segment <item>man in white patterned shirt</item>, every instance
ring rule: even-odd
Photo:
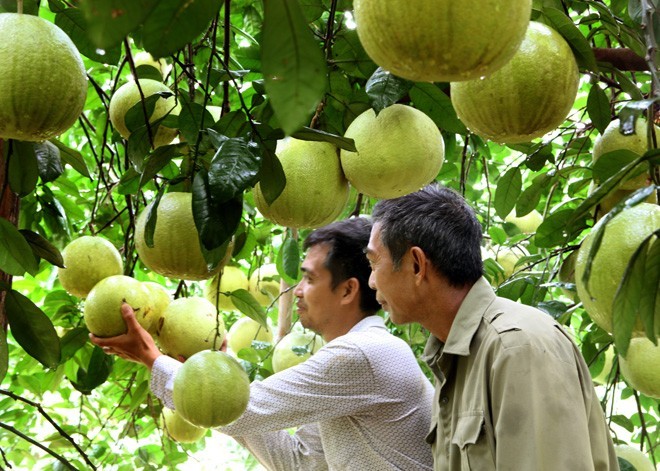
[[[250,451],[268,470],[347,470],[368,471],[432,469],[431,448],[423,441],[429,429],[433,388],[421,370],[409,346],[386,329],[383,319],[376,314],[379,308],[374,291],[368,287],[370,268],[363,253],[369,239],[371,223],[363,218],[353,218],[326,226],[311,233],[305,241],[306,256],[302,265],[303,279],[294,290],[301,324],[321,334],[327,344],[305,362],[252,384],[249,406],[240,419],[218,430],[233,437]],[[108,353],[144,364],[152,370],[151,390],[169,407],[173,408],[172,394],[173,380],[181,363],[159,352],[151,337],[137,322],[129,306],[124,305],[122,311],[128,327],[127,334],[108,339],[89,336]],[[293,436],[285,429],[298,427]]]

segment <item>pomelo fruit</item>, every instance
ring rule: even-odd
[[[645,120],[637,119],[635,123],[635,133],[630,135],[625,135],[620,132],[620,121],[616,119],[611,121],[602,134],[595,139],[592,151],[592,157],[594,163],[599,160],[602,155],[621,149],[630,151],[640,156],[644,154],[649,148],[647,134],[647,124]],[[629,178],[620,185],[620,190],[634,190],[645,186],[649,183],[650,177],[648,170],[648,163],[643,163],[645,171],[640,174],[636,175],[634,169],[631,173]],[[656,127],[655,132],[660,139],[660,128]]]
[[[158,283],[150,281],[146,281],[142,284],[148,289],[152,306],[152,307],[144,321],[143,325],[150,334],[154,335],[159,327],[160,321],[165,310],[172,300],[167,289]]]
[[[174,358],[181,356],[188,358],[201,350],[220,349],[226,333],[223,318],[219,316],[215,306],[206,299],[201,297],[189,297],[175,299],[169,304],[163,313],[157,332],[158,342],[163,351]]]
[[[224,352],[208,350],[204,350],[192,356],[180,367],[174,380],[173,391],[173,399],[176,410],[184,419],[196,426],[210,428],[229,424],[238,418],[245,410],[249,401],[250,389],[249,377],[238,361]]]
[[[441,133],[431,118],[422,112],[410,106],[399,104],[394,104],[382,110],[376,117],[374,109],[369,109],[359,115],[348,127],[344,136],[348,138],[354,139],[357,153],[341,149],[341,165],[347,179],[356,190],[366,195],[377,198],[393,198],[417,191],[436,177],[444,161],[444,143]]]
[[[273,371],[277,373],[291,367],[303,362],[320,349],[325,343],[322,338],[311,331],[291,331],[276,343],[273,353],[272,362]]]
[[[624,459],[634,466],[636,471],[656,471],[652,463],[647,455],[638,449],[627,445],[617,444],[619,445],[614,445],[616,456]]]
[[[114,245],[105,238],[98,236],[82,236],[70,242],[63,250],[62,255],[65,268],[58,268],[57,275],[62,286],[69,294],[82,298],[86,297],[96,283],[109,276],[123,274],[123,264],[121,255]]]
[[[149,66],[155,68],[161,75],[162,78],[165,74],[167,65],[164,59],[155,60],[151,54],[145,51],[138,51],[133,57],[133,61],[136,68],[143,66]]]
[[[579,81],[578,67],[571,48],[559,33],[545,25],[537,22],[530,22],[524,39],[519,49],[510,61],[496,72],[483,78],[462,82],[451,82],[451,100],[460,119],[473,133],[498,143],[521,143],[540,137],[559,126],[566,118],[575,100]]]
[[[173,278],[189,280],[202,280],[210,278],[219,271],[231,256],[231,243],[228,248],[226,257],[217,267],[209,268],[202,253],[199,237],[193,218],[192,205],[192,193],[171,192],[163,195],[157,209],[157,220],[154,235],[154,247],[148,247],[144,238],[148,214],[153,205],[153,201],[146,207],[138,217],[135,230],[135,240],[136,250],[141,261],[147,268],[161,275]]]
[[[270,205],[266,202],[259,183],[254,188],[253,194],[256,206],[264,217],[282,226],[294,228],[315,228],[328,224],[338,217],[346,205],[349,194],[349,186],[341,168],[336,146],[326,142],[304,141],[289,137],[277,142],[276,154],[282,166],[286,179],[286,186],[276,200]]]
[[[170,438],[180,443],[193,443],[199,441],[207,433],[207,429],[193,425],[184,419],[174,410],[164,408],[162,412],[165,431]]]
[[[231,295],[225,294],[240,289],[248,290],[248,278],[240,268],[232,266],[225,266],[221,273],[206,282],[204,292],[205,298],[220,309],[225,310],[237,310],[237,307],[233,303]]]
[[[267,342],[272,343],[273,339],[273,332],[272,327],[266,328],[254,320],[248,317],[242,317],[235,322],[230,328],[227,334],[227,345],[236,355],[241,349],[251,347],[252,341]]]
[[[109,114],[112,124],[122,137],[128,139],[131,133],[125,122],[125,116],[130,109],[142,99],[138,87],[137,82],[131,81],[126,83],[114,92],[111,98],[109,108]],[[153,112],[149,119],[149,123],[153,123],[167,114],[171,113],[175,115],[179,114],[180,107],[174,95],[167,98],[159,98],[156,102]],[[159,92],[172,92],[163,82],[150,79],[140,79],[139,84],[145,99]],[[153,136],[153,149],[170,143],[178,133],[177,129],[168,128],[161,125]]]
[[[660,207],[649,203],[641,203],[636,206],[627,209],[617,215],[607,224],[600,246],[591,266],[591,274],[587,286],[583,280],[587,259],[593,243],[593,235],[604,219],[600,220],[583,241],[579,249],[575,267],[576,271],[575,276],[577,292],[584,308],[595,323],[608,332],[612,333],[612,309],[614,298],[627,266],[633,254],[643,240],[655,231],[660,229]],[[639,319],[634,329],[637,333],[643,331],[643,327]]]
[[[660,399],[660,344],[656,346],[647,337],[632,337],[626,357],[619,355],[619,362],[621,373],[626,380],[633,388],[646,395],[656,399]]]
[[[248,290],[261,305],[265,307],[269,306],[280,295],[280,277],[275,264],[266,264],[253,271],[248,281]]]
[[[405,0],[373,1],[366,0],[355,0],[353,6],[359,39],[367,53],[376,64],[396,75],[414,81],[444,82],[473,79],[490,74],[508,62],[519,47],[528,24],[531,12],[531,0],[463,0],[459,1],[445,0],[430,2],[412,2]]]
[[[522,268],[516,266],[521,257],[529,256],[529,252],[521,246],[513,246],[511,247],[502,247],[497,251],[495,259],[502,268],[504,273],[497,276],[495,281],[497,285],[501,284],[513,275],[516,271]]]
[[[633,189],[629,190],[623,189],[617,189],[612,192],[603,198],[597,207],[596,220],[598,220],[613,209],[614,206],[628,197],[637,190]],[[646,203],[657,204],[657,196],[654,191],[645,201]]]
[[[58,135],[71,127],[82,113],[87,95],[87,75],[81,56],[69,36],[53,23],[33,15],[13,13],[0,13],[0,29],[3,38],[0,42],[0,132],[0,138],[27,141],[37,141],[46,140]]]
[[[147,288],[139,281],[125,275],[115,275],[104,278],[95,285],[89,293],[84,305],[84,321],[89,331],[99,337],[112,337],[126,333],[127,329],[126,325],[121,314],[121,306],[124,301],[133,308],[137,320],[146,328],[142,323],[144,318],[148,316],[148,311],[152,309]]]
[[[525,215],[519,217],[515,215],[515,212],[511,212],[505,219],[505,221],[513,224],[523,233],[535,233],[538,228],[543,221],[543,217],[540,212],[535,209]]]

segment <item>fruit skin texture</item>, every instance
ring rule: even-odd
[[[559,126],[566,118],[575,100],[579,81],[578,67],[570,46],[556,31],[540,23],[531,22],[520,48],[509,62],[495,73],[484,78],[463,82],[452,82],[451,87],[451,100],[459,118],[473,132],[484,138],[500,143],[521,143],[540,137]]]
[[[116,90],[111,99],[109,109],[109,114],[112,124],[122,137],[128,139],[131,134],[125,123],[125,116],[131,107],[140,101],[141,96],[135,81],[131,81],[126,83]],[[156,103],[152,114],[149,120],[150,124],[163,117],[169,112],[175,115],[179,114],[180,106],[173,95],[168,98],[159,98]],[[139,83],[145,99],[153,95],[158,92],[172,92],[169,88],[161,82],[149,79],[140,79]],[[179,131],[159,125],[158,130],[153,138],[153,147],[156,148],[170,143]]]
[[[26,14],[2,13],[0,17],[0,32],[3,39],[0,43],[0,117],[0,138],[27,141],[39,141],[51,138],[69,129],[82,113],[87,94],[87,76],[81,56],[70,38],[56,25],[42,18]]]
[[[232,297],[222,293],[232,292],[239,289],[248,290],[248,278],[239,267],[227,266],[222,271],[222,273],[207,282],[204,291],[205,298],[220,309],[225,310],[238,310],[232,301]],[[221,283],[218,288],[218,281]]]
[[[166,288],[156,282],[148,281],[141,283],[149,290],[152,307],[143,325],[150,334],[155,335],[161,319],[164,312],[172,300],[169,293]]]
[[[253,192],[256,206],[264,217],[282,226],[294,228],[315,228],[328,224],[338,217],[346,205],[349,194],[348,183],[341,169],[336,147],[330,143],[298,140],[290,137],[277,142],[276,154],[282,166],[286,179],[286,186],[277,199],[270,205],[265,201],[259,182],[255,187]]]
[[[248,281],[248,290],[259,303],[265,307],[269,306],[280,294],[280,278],[275,264],[265,264],[254,271],[251,275]]]
[[[157,333],[159,345],[164,352],[175,358],[181,356],[188,358],[200,351],[215,348],[220,348],[226,333],[223,319],[218,315],[214,305],[204,298],[198,297],[190,297],[188,298],[179,298],[171,302],[165,310]],[[219,337],[215,339],[218,332]]]
[[[116,275],[105,278],[97,283],[89,293],[84,306],[84,320],[89,331],[99,337],[111,337],[126,333],[127,329],[121,314],[121,306],[124,301],[133,308],[137,319],[144,328],[143,319],[148,316],[148,311],[152,309],[147,288],[139,281],[125,275]]]
[[[431,118],[419,110],[406,105],[394,104],[384,109],[377,116],[372,108],[362,113],[350,124],[345,133],[345,137],[354,139],[357,152],[353,152],[342,149],[340,154],[342,168],[351,185],[358,191],[366,195],[377,198],[393,198],[414,192],[435,179],[444,161],[444,143],[441,133]]]
[[[633,337],[629,346],[626,357],[619,355],[619,363],[622,374],[628,383],[635,389],[652,398],[660,399],[660,344],[657,346],[646,337]]]
[[[164,408],[162,412],[163,414],[164,425],[167,435],[172,439],[180,443],[193,443],[201,439],[207,433],[207,429],[193,425],[184,419],[174,410]]]
[[[647,125],[645,121],[641,119],[637,119],[635,123],[635,133],[631,135],[624,135],[619,132],[620,121],[617,119],[610,122],[602,134],[595,139],[592,154],[594,164],[603,154],[621,149],[629,150],[640,156],[642,155],[649,149],[647,141]],[[623,182],[619,188],[622,190],[635,190],[648,184],[649,175],[647,166],[647,171],[641,174],[635,176]],[[660,136],[660,128],[656,127],[656,135]]]
[[[58,268],[57,272],[59,280],[63,288],[70,294],[82,298],[86,297],[96,283],[109,276],[123,274],[123,264],[120,253],[110,241],[98,236],[82,236],[69,243],[62,252],[63,259],[65,268]]]
[[[473,79],[490,74],[507,63],[520,45],[529,21],[531,10],[531,0],[446,0],[411,2],[407,0],[376,1],[372,0],[354,0],[354,13],[359,38],[365,50],[376,64],[396,75],[414,81],[446,82]]]
[[[189,280],[202,280],[210,278],[219,271],[231,255],[231,243],[227,253],[227,257],[215,268],[209,269],[202,253],[197,230],[194,223],[192,208],[192,193],[172,192],[163,195],[157,209],[157,220],[154,235],[154,248],[148,247],[144,238],[147,217],[152,206],[153,202],[148,205],[139,215],[136,223],[135,236],[136,250],[142,263],[151,270],[161,275],[173,278]]]
[[[593,242],[593,235],[596,229],[604,220],[599,221],[584,239],[578,252],[576,263],[575,281],[578,295],[585,309],[594,322],[608,332],[612,333],[612,306],[617,289],[632,255],[644,238],[660,228],[660,207],[647,203],[641,203],[620,213],[607,224],[601,244],[592,264],[589,285],[589,293],[582,279],[585,270],[587,258]],[[639,318],[633,330],[638,333],[643,331],[643,327]]]
[[[186,420],[196,426],[210,428],[229,424],[238,418],[245,410],[249,401],[250,389],[250,382],[247,374],[240,364],[228,354],[218,351],[204,350],[190,357],[179,369],[174,380],[173,391],[173,399],[176,411]]]
[[[273,371],[277,373],[295,365],[302,363],[321,348],[325,343],[321,337],[310,331],[291,331],[280,340],[276,345],[273,352],[272,363]],[[306,348],[308,352],[301,354],[293,350],[293,347]]]
[[[617,456],[624,459],[634,466],[636,471],[655,471],[654,467],[649,458],[641,451],[628,445],[614,445],[614,449]]]
[[[273,339],[273,332],[271,327],[267,329],[262,326],[256,321],[248,317],[242,317],[232,325],[228,332],[227,339],[228,337],[227,345],[236,355],[242,348],[249,348],[253,340],[263,342],[267,342],[272,343]]]

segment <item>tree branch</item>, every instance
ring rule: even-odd
[[[626,48],[592,48],[597,61],[609,63],[616,68],[623,71],[648,71],[649,67],[646,60],[638,55],[633,50]]]

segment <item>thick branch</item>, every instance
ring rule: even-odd
[[[14,225],[18,225],[18,220],[20,205],[20,198],[11,189],[8,182],[8,159],[4,158],[7,150],[8,143],[0,138],[0,216]],[[7,325],[7,321],[5,313],[5,292],[0,290],[0,335],[6,336]],[[0,271],[0,282],[3,282],[10,286],[12,281],[11,275]]]
[[[645,59],[636,54],[633,50],[626,48],[592,48],[597,61],[610,63],[616,68],[623,71],[649,71],[649,66]]]

